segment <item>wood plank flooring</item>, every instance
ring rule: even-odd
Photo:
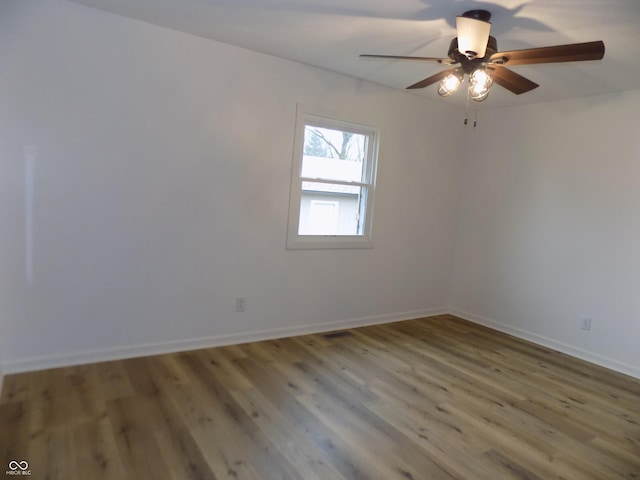
[[[447,315],[442,316],[350,330],[347,336],[311,335],[211,349],[6,376],[0,405],[0,460],[8,471],[10,461],[27,461],[33,479],[293,479],[298,480],[431,479],[640,479],[640,381]]]

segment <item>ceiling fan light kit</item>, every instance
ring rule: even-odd
[[[477,68],[471,73],[469,80],[469,94],[472,100],[478,101],[482,101],[486,99],[489,93],[489,90],[493,83],[493,79],[484,68]]]
[[[454,69],[454,70],[441,80],[438,89],[438,95],[445,97],[452,95],[458,89],[464,78],[464,72],[459,68]]]
[[[392,60],[418,60],[454,66],[448,70],[442,71],[411,85],[407,89],[423,88],[439,81],[438,92],[440,96],[447,97],[453,94],[463,82],[465,74],[469,76],[468,97],[477,102],[485,100],[494,82],[517,95],[525,93],[537,88],[538,84],[510,70],[506,66],[545,63],[554,63],[580,61],[599,60],[603,58],[605,50],[604,42],[599,41],[499,52],[496,39],[490,35],[491,23],[491,12],[484,10],[469,10],[456,18],[457,36],[451,41],[448,53],[448,58],[363,54],[359,57]]]

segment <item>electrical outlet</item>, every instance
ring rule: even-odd
[[[587,330],[587,331],[591,329],[592,319],[590,318],[583,318],[581,322],[581,327],[583,330]]]
[[[238,312],[245,312],[246,308],[246,298],[244,297],[238,297],[236,298],[235,307],[235,311]]]

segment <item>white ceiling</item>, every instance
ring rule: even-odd
[[[602,61],[512,67],[514,71],[540,84],[538,88],[519,97],[495,85],[483,108],[550,101],[640,88],[640,0],[505,0],[485,1],[463,0],[72,0],[78,3],[136,19],[341,73],[396,88],[401,89],[437,72],[444,67],[431,63],[371,60],[359,59],[360,53],[446,57],[450,40],[455,36],[455,17],[470,9],[486,9],[492,13],[492,35],[497,38],[499,51],[602,40],[607,48]],[[435,85],[412,93],[429,97],[437,101],[464,104],[465,96],[462,91],[447,99],[438,98]]]

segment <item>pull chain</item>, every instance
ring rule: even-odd
[[[468,123],[469,104],[470,96],[470,92],[468,88],[467,90],[466,105],[465,114],[464,125],[467,125]]]
[[[475,106],[474,123],[474,129],[477,125],[477,119],[478,109],[478,105],[477,101]]]

